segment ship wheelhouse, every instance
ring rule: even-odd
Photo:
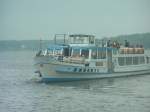
[[[87,46],[95,45],[95,36],[94,35],[90,35],[78,34],[72,34],[74,35],[69,35],[69,45],[74,46],[82,46],[89,45]]]

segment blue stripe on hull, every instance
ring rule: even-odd
[[[74,78],[60,77],[46,77],[42,76],[41,79],[41,81],[46,82],[63,82],[72,81],[87,80],[100,78],[104,78],[119,77],[123,77],[127,76],[140,75],[149,74],[150,72],[150,70],[144,70],[142,71],[138,71],[134,72],[136,71],[128,72],[123,72],[113,73],[109,74],[111,73],[106,73],[101,75],[97,75],[92,77],[87,77],[89,78],[85,77],[79,78],[80,77],[75,78],[74,76]]]
[[[40,81],[45,82],[63,82],[74,81],[87,80],[87,78],[42,78],[42,80]]]

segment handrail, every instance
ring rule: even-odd
[[[57,41],[57,37],[63,37],[64,44],[66,44],[66,34],[55,34],[54,39],[54,43],[57,44],[56,39]]]

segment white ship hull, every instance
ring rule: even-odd
[[[127,76],[138,75],[150,74],[150,65],[146,67],[146,64],[143,68],[143,69],[140,67],[129,67],[124,70],[120,71],[120,70],[119,66],[117,70],[117,67],[116,70],[113,72],[108,72],[107,70],[103,69],[102,69],[98,72],[75,72],[71,70],[69,72],[69,69],[71,69],[75,67],[76,66],[70,65],[63,65],[48,63],[44,63],[46,64],[37,64],[35,65],[37,70],[38,71],[39,71],[41,76],[41,80],[45,82],[49,82],[66,81],[82,80],[95,79],[100,78],[117,77]],[[81,66],[80,66],[81,68],[83,67]],[[140,68],[142,69],[139,69]]]

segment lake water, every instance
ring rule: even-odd
[[[93,80],[83,81],[68,82],[60,83],[51,83],[47,84],[39,82],[36,74],[34,74],[33,60],[34,52],[30,51],[5,51],[0,53],[0,112],[150,112],[150,75],[141,75],[129,77],[115,78],[110,78]]]

